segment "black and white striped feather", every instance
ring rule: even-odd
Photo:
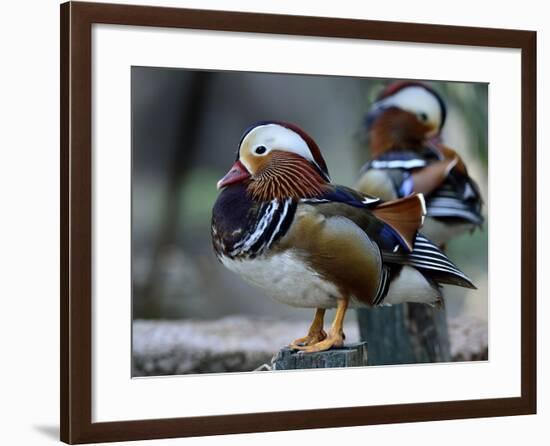
[[[426,202],[427,212],[430,217],[455,218],[466,220],[476,225],[481,225],[484,220],[480,212],[481,202],[479,198],[479,194],[471,182],[465,182],[460,191],[450,183],[447,182],[427,197]]]
[[[419,233],[416,237],[412,252],[408,253],[400,251],[394,252],[383,252],[383,258],[385,262],[411,266],[416,268],[437,282],[451,284],[475,289],[476,288],[468,276],[465,275],[435,244]]]
[[[396,273],[395,268],[393,268],[389,265],[383,265],[381,271],[380,281],[374,298],[372,304],[373,306],[377,306],[382,304],[384,300],[388,293],[389,287],[392,279],[395,277]]]
[[[240,230],[241,237],[231,243],[226,240],[220,240],[222,247],[223,254],[230,258],[253,258],[263,253],[272,247],[272,245],[286,233],[292,222],[297,205],[291,198],[284,200],[273,200],[269,202],[262,203],[248,225]]]

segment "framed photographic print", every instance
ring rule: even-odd
[[[536,94],[536,32],[529,31],[71,2],[61,5],[61,439],[69,444],[527,414],[536,412]]]

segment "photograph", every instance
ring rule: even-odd
[[[226,10],[68,1],[60,6],[60,116],[59,135],[60,301],[59,324],[59,437],[69,444],[211,436],[250,434],[256,439],[266,432],[330,430],[368,426],[368,437],[391,430],[471,421],[481,426],[537,413],[537,49],[537,30],[499,25],[500,16],[485,23],[454,15],[455,22],[389,15],[326,15],[322,12]],[[442,437],[435,431],[417,435],[423,440]],[[444,427],[442,436],[459,439]]]
[[[305,369],[385,366],[489,360],[488,257],[488,171],[488,84],[430,79],[400,79],[189,69],[149,66],[131,66],[131,203],[132,377],[247,372],[263,373]]]

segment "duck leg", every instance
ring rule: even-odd
[[[315,344],[323,340],[327,337],[327,333],[323,330],[324,322],[325,309],[321,308],[317,308],[314,319],[309,329],[308,334],[304,337],[296,339],[289,346],[294,349],[298,349],[311,345]]]
[[[331,328],[327,337],[320,341],[309,345],[301,346],[292,346],[293,348],[307,352],[318,352],[328,350],[333,347],[342,347],[344,343],[343,323],[345,314],[349,303],[349,298],[338,299],[337,309]]]

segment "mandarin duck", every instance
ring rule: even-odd
[[[221,191],[213,207],[211,233],[215,254],[223,265],[251,283],[264,289],[276,300],[295,307],[316,308],[315,316],[307,335],[290,343],[291,348],[311,352],[342,346],[344,341],[343,320],[348,307],[374,306],[412,301],[435,305],[441,300],[440,284],[451,284],[475,289],[469,278],[457,268],[437,246],[418,232],[425,214],[423,196],[419,194],[388,202],[346,187],[332,184],[326,164],[315,141],[298,127],[285,122],[265,121],[253,125],[245,131],[240,141],[235,163],[217,185]],[[330,331],[326,333],[323,326],[325,309],[337,308]]]
[[[372,158],[363,168],[355,187],[359,191],[375,195],[387,200],[404,197],[416,193],[423,193],[426,200],[427,216],[422,233],[438,245],[443,246],[451,239],[467,231],[472,231],[483,223],[484,219],[481,213],[482,201],[478,185],[468,174],[465,164],[456,152],[442,143],[441,134],[447,115],[446,106],[441,96],[432,88],[419,82],[399,81],[391,84],[384,89],[367,114],[366,121]]]

